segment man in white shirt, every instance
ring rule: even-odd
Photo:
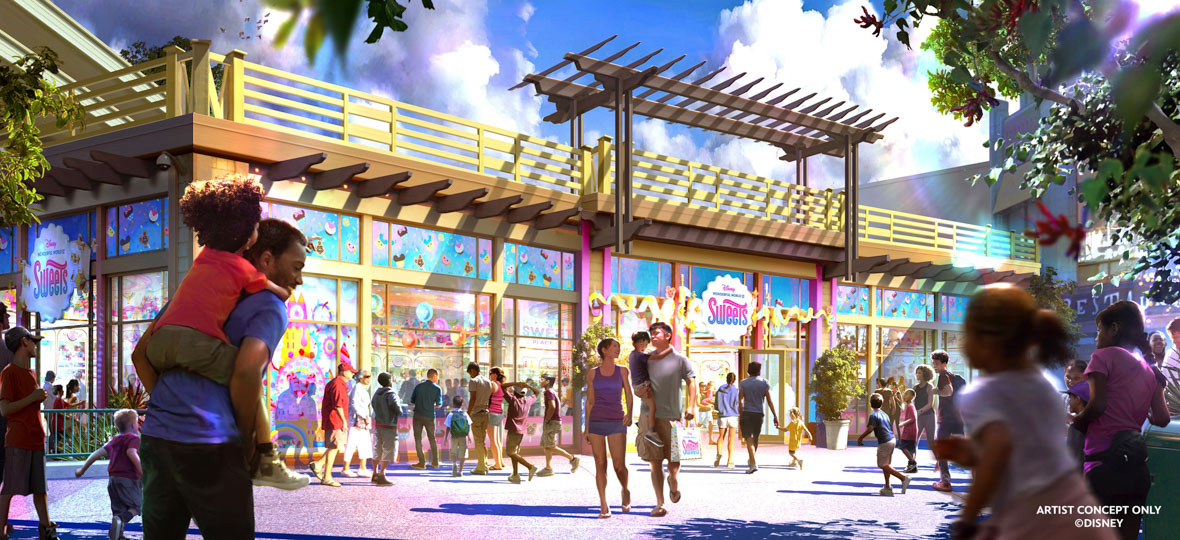
[[[1171,337],[1173,345],[1166,353],[1164,361],[1159,367],[1166,377],[1173,380],[1173,376],[1169,371],[1168,367],[1172,370],[1180,370],[1180,317],[1172,320],[1166,328]]]
[[[56,397],[54,393],[54,388],[56,377],[55,371],[49,370],[45,374],[42,389],[44,389],[48,395],[46,399],[43,403],[42,410],[46,410],[53,409],[53,405]]]

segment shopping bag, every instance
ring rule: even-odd
[[[671,447],[671,461],[678,462],[694,460],[698,460],[702,458],[702,449],[700,443],[700,436],[699,429],[693,424],[686,425],[680,421],[671,423],[671,438],[673,443]]]

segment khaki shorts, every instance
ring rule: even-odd
[[[523,434],[510,432],[506,434],[504,450],[506,455],[518,455],[520,451],[523,440]]]
[[[391,428],[376,427],[376,446],[375,459],[379,462],[392,462],[396,460],[398,451],[397,447],[398,439],[397,429]]]
[[[343,449],[347,441],[347,430],[326,430],[324,438],[325,448],[329,450],[334,449]]]
[[[188,370],[227,387],[235,364],[238,348],[189,327],[170,325],[165,325],[156,330],[150,339],[146,354],[151,365],[159,374],[178,368]]]
[[[896,440],[892,440],[885,443],[879,443],[877,450],[877,465],[880,467],[891,465],[891,457],[896,445]]]
[[[659,439],[664,442],[663,448],[655,447],[642,436],[648,432],[649,421],[647,414],[641,414],[637,428],[636,445],[637,453],[642,460],[650,462],[671,459],[671,446],[669,442],[671,437],[671,420],[656,419],[655,431]]]
[[[543,426],[542,436],[540,446],[543,448],[555,448],[557,445],[557,440],[561,431],[562,427],[560,420],[546,421]]]

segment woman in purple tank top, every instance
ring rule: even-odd
[[[502,451],[504,438],[504,423],[503,404],[504,394],[502,385],[506,378],[499,367],[493,367],[490,371],[490,379],[493,383],[493,390],[491,394],[488,408],[489,414],[489,422],[488,435],[491,440],[491,451],[493,464],[488,470],[502,470],[504,467]]]
[[[607,451],[608,447],[616,475],[622,486],[622,513],[630,512],[630,492],[628,486],[628,470],[625,463],[626,451],[625,433],[632,420],[633,395],[630,375],[627,368],[616,363],[622,349],[619,342],[611,338],[605,338],[598,344],[597,349],[601,359],[601,365],[587,373],[587,380],[589,412],[586,425],[586,440],[590,443],[596,466],[596,480],[601,506],[600,518],[609,518],[611,514],[606,498]],[[622,403],[625,395],[626,412]]]

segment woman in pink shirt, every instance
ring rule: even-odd
[[[1089,381],[1091,399],[1073,423],[1086,432],[1084,472],[1092,490],[1102,505],[1126,508],[1145,505],[1152,479],[1146,461],[1146,448],[1140,433],[1144,421],[1148,419],[1156,426],[1167,426],[1170,420],[1165,400],[1162,376],[1143,358],[1152,354],[1139,305],[1128,301],[1119,301],[1097,315],[1097,348],[1085,373]],[[1123,519],[1119,534],[1124,538],[1137,539],[1141,515],[1129,511],[1109,513],[1112,519]]]

